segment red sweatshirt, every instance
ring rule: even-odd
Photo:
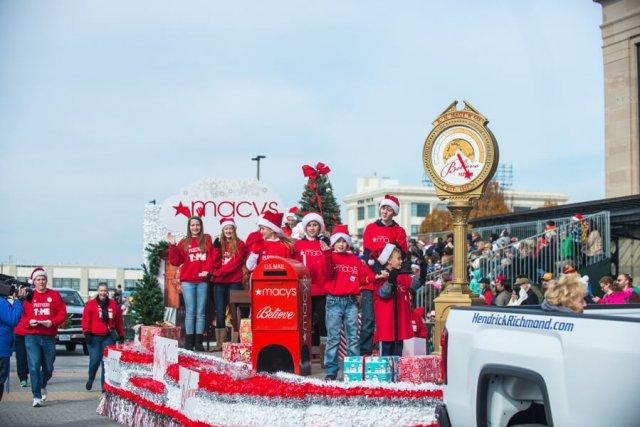
[[[180,266],[180,282],[194,282],[198,283],[208,280],[205,278],[197,276],[201,272],[213,273],[214,267],[212,252],[212,241],[210,235],[205,234],[205,249],[204,254],[201,250],[198,243],[198,238],[192,237],[187,246],[184,238],[180,243],[169,246],[169,260],[172,265],[176,266]]]
[[[25,335],[37,335],[56,336],[59,326],[63,324],[66,320],[67,315],[66,306],[62,298],[59,293],[51,289],[47,289],[43,294],[35,290],[33,296],[31,303],[24,301],[24,311],[20,321]],[[33,328],[28,322],[32,319],[41,321],[48,320],[52,321],[52,327],[46,327],[40,323]]]
[[[246,263],[247,268],[252,271],[264,259],[268,259],[276,256],[284,258],[294,258],[293,247],[278,240],[263,240],[255,243],[254,244],[248,257]]]
[[[325,277],[330,274],[331,260],[331,254],[332,252],[330,248],[324,251],[320,250],[320,240],[310,240],[305,237],[294,242],[295,258],[306,266],[309,271],[311,278],[311,296],[327,295],[327,291],[325,288]]]
[[[325,287],[328,294],[336,296],[355,295],[359,295],[361,288],[367,285],[369,281],[369,277],[366,266],[357,256],[350,252],[340,253],[336,252],[332,252],[332,262],[333,271],[329,278],[325,282]]]
[[[227,242],[224,249],[214,246],[213,255],[217,267],[213,273],[213,283],[238,283],[242,281],[243,276],[243,272],[242,268],[246,258],[246,248],[244,242],[238,238],[236,252],[233,257],[230,257],[230,242]]]
[[[256,231],[249,233],[246,239],[245,240],[245,245],[247,249],[247,251],[250,251],[253,246],[256,242],[261,241],[263,240],[262,236],[259,230],[256,230]]]
[[[84,308],[81,324],[83,333],[89,333],[102,336],[109,335],[109,328],[114,328],[120,337],[124,337],[123,316],[120,308],[117,304],[114,299],[109,299],[108,307],[109,321],[109,326],[102,320],[102,311],[97,301],[97,297],[88,301]]]
[[[408,250],[408,245],[406,233],[404,229],[394,221],[390,226],[385,226],[380,219],[366,226],[363,235],[363,246],[365,250],[369,250],[372,254],[374,253],[379,254],[386,244],[387,243],[391,243],[397,245],[405,254]]]

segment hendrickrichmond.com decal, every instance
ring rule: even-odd
[[[501,326],[536,329],[572,332],[574,328],[574,322],[568,322],[556,321],[552,318],[545,320],[528,317],[524,315],[512,314],[499,314],[483,315],[479,313],[474,313],[471,323]]]

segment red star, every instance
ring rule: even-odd
[[[180,200],[179,205],[173,207],[176,211],[175,216],[181,214],[189,218],[191,215],[189,208],[183,205],[181,201]]]
[[[458,158],[464,171],[464,176],[466,179],[470,179],[473,175],[467,167],[460,153],[458,151],[457,156]]]

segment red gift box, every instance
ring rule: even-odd
[[[251,358],[252,344],[248,343],[238,343],[224,342],[222,348],[222,358],[230,362],[243,362],[251,365]]]
[[[174,339],[178,341],[180,340],[180,328],[173,326],[140,326],[140,344],[147,349],[152,352],[154,351],[154,337],[157,336]]]
[[[429,355],[427,356],[414,356],[400,357],[399,364],[399,377],[400,381],[418,384],[423,383],[442,383],[441,372],[441,356],[437,355]]]

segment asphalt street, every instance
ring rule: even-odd
[[[63,346],[57,346],[53,377],[48,384],[48,397],[44,407],[36,408],[31,407],[32,397],[30,386],[21,389],[16,372],[15,357],[11,357],[11,382],[9,392],[5,391],[4,397],[0,403],[0,426],[8,426],[118,426],[114,422],[97,414],[96,410],[101,392],[100,388],[99,373],[92,391],[86,391],[85,384],[87,379],[88,361],[88,356],[84,356],[80,347],[74,352],[65,351]]]

